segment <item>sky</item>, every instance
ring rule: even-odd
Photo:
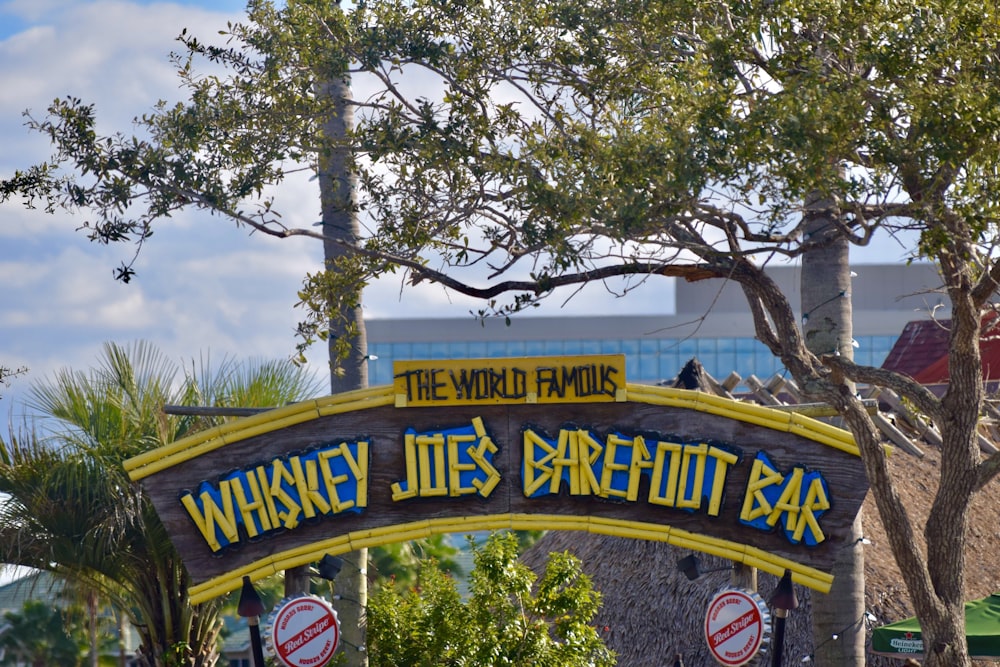
[[[302,314],[294,306],[303,275],[320,267],[322,249],[316,241],[271,239],[248,234],[220,218],[194,213],[182,215],[159,227],[136,263],[138,275],[129,285],[113,280],[113,268],[132,258],[133,246],[102,246],[88,241],[77,229],[84,218],[78,215],[29,211],[16,201],[0,204],[0,366],[29,368],[28,376],[15,379],[11,387],[0,386],[0,414],[16,413],[28,386],[61,368],[85,369],[93,366],[105,340],[125,344],[144,338],[177,362],[203,357],[288,358],[294,351],[294,329]],[[101,132],[130,131],[133,117],[152,110],[158,100],[176,101],[183,98],[168,58],[182,29],[209,41],[218,40],[217,31],[243,16],[244,2],[235,0],[157,2],[112,0],[0,0],[0,178],[45,159],[50,154],[47,140],[24,127],[26,109],[41,118],[53,98],[72,96],[94,103]],[[481,304],[435,287],[403,291],[397,276],[372,285],[363,296],[368,318],[469,317]],[[598,284],[566,301],[553,297],[533,315],[672,313],[672,291],[656,279],[624,299],[616,299]],[[285,219],[302,226],[319,217],[316,184],[301,179],[282,185],[281,199],[295,203],[284,209]],[[897,261],[903,257],[899,247],[867,254],[868,261]],[[319,345],[309,354],[310,366],[324,371],[326,350]]]

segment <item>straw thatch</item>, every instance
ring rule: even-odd
[[[676,569],[676,561],[689,553],[661,543],[554,530],[543,536],[524,556],[525,563],[540,571],[548,553],[567,551],[578,556],[603,597],[603,607],[595,621],[608,645],[617,652],[622,667],[671,667],[676,650],[683,653],[685,667],[714,666],[703,636],[704,617],[710,598],[730,581],[726,571],[707,574],[692,582]],[[871,544],[865,546],[866,609],[875,619],[859,618],[857,628],[870,638],[872,628],[913,615],[913,610],[885,536],[885,532],[870,495],[864,506],[864,532]],[[991,483],[975,500],[967,547],[967,595],[970,600],[1000,590],[1000,570],[995,565],[996,546],[1000,537],[1000,482]],[[900,493],[911,512],[914,525],[923,525],[936,487],[939,462],[938,449],[923,442],[924,458],[896,452],[889,460]],[[796,585],[801,607],[788,616],[784,665],[800,665],[814,650],[810,613],[813,597],[823,597]],[[776,584],[776,578],[760,572],[757,589],[766,600]],[[870,667],[899,667],[901,661],[869,655]],[[727,565],[723,560],[700,554],[703,570]],[[769,665],[770,656],[762,655],[755,664]]]
[[[574,532],[555,531],[545,534],[525,556],[525,561],[534,568],[542,566],[547,553],[568,551],[582,559],[586,571],[603,595],[603,607],[594,621],[607,645],[618,654],[618,665],[640,667],[671,667],[676,652],[681,652],[687,667],[714,664],[703,637],[704,615],[711,597],[730,582],[728,571],[711,572],[692,582],[676,570],[676,561],[688,553],[662,543]],[[807,632],[807,614],[795,613],[789,616],[786,634],[789,645]],[[758,589],[766,599],[776,584],[776,578],[763,574],[759,576]],[[700,561],[704,570],[727,566],[721,559],[704,556]],[[808,606],[799,590],[800,602]]]

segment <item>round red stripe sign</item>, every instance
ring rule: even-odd
[[[267,634],[270,650],[285,667],[323,667],[332,657],[338,646],[340,633],[339,621],[336,613],[326,601],[313,596],[303,596],[289,599],[281,604],[272,615]]]
[[[705,623],[705,637],[711,653],[717,662],[728,667],[738,667],[747,663],[755,657],[763,644],[769,618],[766,605],[761,597],[753,592],[736,589],[727,589],[716,594],[709,605]]]

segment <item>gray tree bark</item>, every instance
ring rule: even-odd
[[[321,95],[330,101],[331,112],[323,124],[322,133],[328,147],[327,152],[320,155],[319,182],[321,194],[325,263],[329,271],[347,252],[344,244],[351,246],[359,244],[360,231],[356,202],[357,180],[346,138],[353,126],[353,107],[349,104],[350,84],[346,74],[321,85]],[[340,312],[332,314],[328,343],[331,368],[331,394],[368,387],[368,361],[367,342],[360,289],[357,293],[343,300]],[[348,667],[366,667],[368,662],[365,646],[365,612],[367,605],[367,548],[343,555],[345,566],[337,578],[336,587],[344,593],[337,606]],[[336,341],[349,336],[352,342],[347,358],[340,359]]]
[[[350,82],[347,74],[317,83],[317,95],[328,101],[325,107],[331,111],[322,122],[321,134],[324,147],[319,154],[318,177],[321,201],[321,217],[324,240],[324,262],[327,270],[335,270],[336,263],[349,254],[345,247],[358,245],[360,234],[356,201],[357,181],[347,137],[353,126],[353,108],[350,104]],[[330,313],[328,343],[330,370],[330,389],[332,394],[366,388],[368,384],[368,362],[367,341],[360,288],[356,294],[330,294],[330,303],[341,303],[337,312]],[[335,604],[341,626],[341,639],[348,667],[366,667],[368,663],[365,639],[365,612],[367,605],[367,548],[342,555],[346,565],[336,577],[335,590],[341,597]],[[308,592],[310,580],[306,567],[286,572],[285,587],[286,595]],[[351,340],[350,349],[346,357],[342,359],[338,341]]]
[[[802,330],[807,350],[819,357],[832,354],[853,360],[853,337],[849,243],[839,231],[833,218],[837,213],[831,200],[817,197],[806,202],[805,229],[809,241],[818,245],[802,255],[801,288]],[[860,511],[854,523],[850,541],[846,543],[832,571],[834,578],[829,594],[812,593],[812,616],[814,647],[813,660],[818,667],[863,667],[865,663],[865,591],[862,517]]]

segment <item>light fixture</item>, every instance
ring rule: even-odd
[[[319,562],[313,573],[317,576],[328,581],[333,581],[342,569],[344,564],[343,558],[326,554]]]
[[[786,619],[789,611],[797,608],[799,604],[794,588],[790,569],[785,569],[784,573],[770,597],[767,604],[773,608],[773,621],[774,625],[773,636],[772,667],[780,667],[783,655],[785,629]]]
[[[701,575],[716,572],[732,569],[732,565],[704,570],[700,570],[700,560],[694,553],[682,558],[677,561],[677,568],[680,572],[684,573],[687,578],[692,581],[697,580]]]
[[[259,618],[265,611],[264,604],[248,576],[244,576],[242,580],[242,588],[237,610],[237,615],[248,619],[248,623],[254,660],[254,667],[264,667],[263,649],[259,626]]]
[[[770,606],[787,611],[795,609],[800,605],[795,592],[791,576],[791,571],[786,569],[768,601]]]

